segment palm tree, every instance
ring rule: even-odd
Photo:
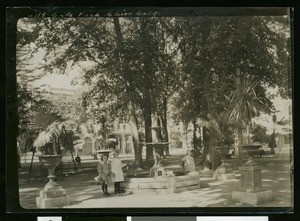
[[[59,114],[48,109],[47,109],[42,108],[35,113],[34,112],[32,123],[32,128],[37,131],[38,131],[38,135],[35,138],[33,143],[33,147],[41,150],[45,150],[51,154],[60,154],[60,150],[58,147],[58,139],[60,134],[62,130],[63,123],[65,120]],[[50,148],[50,144],[52,144],[54,148]]]
[[[37,137],[34,141],[33,143],[33,147],[37,148],[44,152],[45,154],[50,155],[56,155],[61,153],[60,148],[59,139],[62,133],[64,125],[64,122],[56,121],[54,121],[47,126],[45,130],[40,131]]]
[[[234,122],[237,126],[238,134],[238,143],[242,145],[245,141],[243,139],[243,129],[246,128],[247,139],[247,143],[251,142],[250,136],[251,120],[256,117],[263,113],[271,113],[273,109],[272,103],[266,94],[266,89],[261,85],[259,81],[246,77],[242,79],[238,76],[240,78],[237,84],[233,85],[230,89],[227,98],[228,103],[225,112],[229,120]]]

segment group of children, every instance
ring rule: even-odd
[[[108,161],[108,155],[102,155],[101,157],[101,161],[99,161],[97,168],[99,175],[94,179],[97,181],[102,183],[102,190],[105,195],[109,195],[108,190],[108,185],[112,183],[114,183],[114,194],[121,193],[120,184],[124,179],[124,174],[122,168],[127,164],[123,164],[121,160],[119,158],[119,154],[117,151],[113,153],[114,158],[112,160]],[[195,165],[194,160],[192,156],[192,151],[188,150],[185,157],[181,160],[181,165],[182,165],[187,175],[190,172],[195,171]]]
[[[114,158],[112,160],[108,161],[108,156],[106,155],[102,155],[101,157],[101,161],[99,161],[97,168],[99,174],[100,175],[94,179],[98,181],[102,182],[102,190],[105,195],[109,195],[108,190],[108,185],[112,183],[114,183],[114,194],[121,193],[120,184],[120,182],[124,181],[124,174],[122,168],[127,164],[123,164],[121,160],[119,159],[119,155],[118,151],[113,153]]]

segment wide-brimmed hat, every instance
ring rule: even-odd
[[[119,151],[115,151],[114,150],[113,155],[118,154],[119,156]]]

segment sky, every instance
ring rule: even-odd
[[[72,73],[64,75],[55,74],[51,74],[47,75],[34,83],[35,86],[48,85],[51,87],[55,88],[70,89],[76,90],[76,89],[80,87],[80,85],[74,85],[73,86],[72,81],[75,77],[79,77],[79,74],[75,73]]]
[[[283,99],[280,97],[275,97],[272,101],[275,107],[276,111],[277,122],[278,121],[282,120],[280,119],[286,120],[290,120],[290,125],[281,126],[273,123],[272,117],[271,115],[263,114],[259,117],[255,119],[254,118],[254,122],[259,124],[267,128],[267,134],[271,134],[272,133],[274,128],[277,133],[286,134],[286,133],[283,128],[287,128],[292,129],[292,116],[289,116],[289,106],[291,106],[293,102],[289,99]]]

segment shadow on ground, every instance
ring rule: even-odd
[[[179,193],[169,194],[144,193],[142,194],[113,194],[113,186],[109,187],[110,196],[104,196],[101,190],[101,186],[94,183],[94,178],[97,174],[96,169],[92,171],[86,171],[66,177],[57,182],[64,188],[71,199],[71,204],[66,208],[92,208],[143,207],[248,207],[251,205],[242,204],[231,200],[231,193],[235,190],[239,190],[240,186],[240,175],[238,170],[234,170],[237,178],[225,181],[216,181],[212,179],[213,171],[200,171],[202,180],[208,183],[209,187]],[[288,155],[276,155],[273,157],[265,157],[254,159],[258,164],[263,167],[262,174],[262,184],[264,189],[269,189],[273,191],[273,200],[258,207],[291,207],[293,198],[291,177],[289,170],[290,160]],[[20,180],[19,185],[20,203],[23,208],[31,209],[36,208],[35,199],[39,194],[39,192],[47,182],[45,178],[45,181],[26,182],[25,180]],[[180,171],[180,160],[184,155],[176,155],[166,158],[166,167],[175,170]],[[142,171],[130,171],[132,174],[137,173]],[[232,163],[237,162],[233,159]],[[146,170],[141,173],[147,173]]]

